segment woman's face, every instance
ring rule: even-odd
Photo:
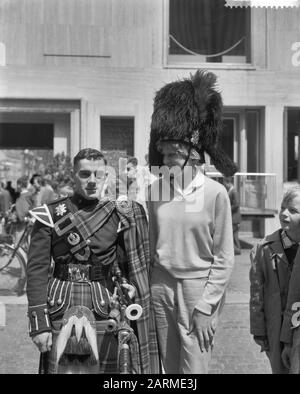
[[[164,143],[161,147],[161,152],[163,156],[163,164],[171,169],[172,167],[176,167],[176,166],[181,168],[185,165],[187,157],[188,157],[188,147],[182,144],[174,143]]]

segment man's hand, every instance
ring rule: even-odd
[[[52,333],[50,332],[44,332],[40,334],[35,335],[37,336],[32,337],[32,340],[34,343],[38,348],[41,353],[43,353],[51,350],[52,344]]]
[[[268,341],[267,336],[254,336],[254,340],[261,348],[261,352],[268,351],[269,351],[269,345]]]
[[[135,296],[136,291],[134,287],[134,286],[131,285],[127,283],[128,284],[122,284],[121,286],[125,288],[126,290],[127,288],[129,298],[132,300]]]
[[[197,336],[201,352],[204,352],[204,350],[209,351],[209,348],[213,346],[213,338],[216,330],[217,322],[217,317],[215,314],[210,316],[204,314],[198,310],[194,309],[190,325],[189,331],[187,335],[193,334]]]
[[[281,356],[284,366],[288,369],[290,369],[290,363],[291,349],[291,345],[287,344],[284,344],[284,348],[282,352]]]

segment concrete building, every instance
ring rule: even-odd
[[[284,182],[299,180],[298,155],[300,121],[300,8],[282,9],[246,8],[224,9],[224,0],[0,0],[0,149],[53,149],[54,153],[65,151],[72,156],[81,148],[89,146],[107,151],[118,150],[136,156],[143,165],[147,149],[154,93],[166,82],[187,76],[198,68],[205,68],[217,73],[225,107],[224,121],[225,127],[223,142],[224,148],[239,165],[242,173],[276,173],[276,185],[272,180],[268,195],[280,202]],[[277,227],[277,218],[260,220],[260,234]]]

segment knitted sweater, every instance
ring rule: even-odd
[[[152,265],[157,265],[165,269],[173,276],[179,279],[206,278],[205,292],[195,307],[204,313],[211,314],[221,299],[228,283],[234,262],[231,209],[230,203],[227,192],[223,185],[205,176],[199,172],[192,184],[182,191],[175,184],[174,198],[166,202],[161,197],[167,195],[171,184],[163,179],[154,182],[151,188],[151,197],[159,195],[159,201],[149,201],[150,244]]]

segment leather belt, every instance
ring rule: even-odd
[[[100,265],[81,264],[79,263],[75,264],[71,263],[67,264],[57,264],[56,262],[53,274],[54,277],[64,281],[79,282],[97,281],[101,281],[107,279],[108,272],[103,271],[109,271]]]

